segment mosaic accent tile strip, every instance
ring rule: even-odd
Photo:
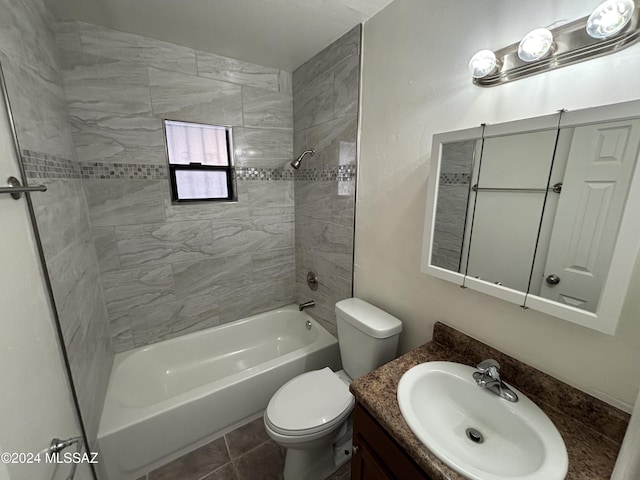
[[[81,178],[81,171],[79,165],[71,160],[40,152],[23,149],[21,153],[21,158],[27,177],[34,178],[51,178],[55,179],[66,178]]]
[[[70,160],[40,152],[22,150],[22,161],[27,175],[32,178],[55,178],[115,179],[158,180],[168,179],[168,169],[166,165],[126,163],[85,162],[76,163]],[[280,181],[285,180],[308,181],[347,181],[355,179],[356,173],[356,164],[349,164],[336,167],[329,167],[318,169],[306,169],[299,172],[289,168],[271,168],[237,167],[235,171],[235,179],[240,180]]]
[[[157,180],[168,179],[168,169],[166,165],[122,163],[85,162],[80,164],[82,172],[82,178],[89,179],[124,179],[147,180]]]
[[[470,173],[441,173],[439,180],[439,185],[469,185],[470,177]]]
[[[292,169],[286,168],[279,168],[275,169],[271,168],[237,167],[235,170],[235,177],[239,180],[265,180],[269,181],[286,180],[294,180],[294,174]]]
[[[349,181],[355,179],[357,169],[355,164],[348,164],[344,165],[341,165],[337,167],[327,167],[320,169],[308,169],[297,171],[295,174],[295,180],[300,181]]]

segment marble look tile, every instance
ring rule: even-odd
[[[109,328],[112,340],[114,350],[117,353],[129,350],[135,348],[130,316],[126,313],[109,316]]]
[[[293,131],[290,129],[265,129],[243,128],[233,128],[234,142],[234,149],[236,164],[242,167],[279,168],[286,166],[290,163],[293,157]]]
[[[296,129],[304,129],[308,127],[326,122],[333,119],[333,105],[334,71],[330,70],[312,79],[306,87],[298,92],[295,92],[293,98],[293,116]]]
[[[316,152],[313,158],[313,167],[317,168],[321,166],[334,166],[352,164],[356,163],[357,116],[346,116],[338,119],[329,121],[325,123],[309,128],[307,134],[307,142]],[[311,163],[301,165],[301,169],[306,168],[311,168]]]
[[[276,216],[253,217],[248,221],[241,219],[217,219],[213,229],[213,235],[214,239],[212,253],[217,256],[222,255],[230,255],[249,252],[253,253],[289,247],[294,244],[294,227],[293,218]]]
[[[317,220],[310,219],[306,217],[296,216],[296,242],[308,250],[312,250],[318,253],[351,254],[353,247],[353,227]]]
[[[292,95],[292,73],[280,71],[278,80],[279,86],[279,91],[283,93],[288,93],[286,94]]]
[[[91,230],[92,236],[95,246],[100,269],[102,272],[106,272],[120,269],[120,264],[115,231],[115,227],[93,227]]]
[[[238,475],[238,480],[257,480],[258,478],[262,480],[278,480],[282,478],[282,473],[284,466],[284,462],[285,450],[271,441],[269,441],[255,448],[248,453],[233,461]]]
[[[127,312],[131,309],[142,306],[151,306],[170,302],[176,300],[171,265],[161,266],[140,268],[103,273],[102,277],[106,307],[110,316]]]
[[[334,74],[334,101],[333,106],[334,118],[341,117],[347,115],[357,115],[358,111],[360,72],[360,57],[355,55],[348,58],[336,66]]]
[[[208,294],[221,286],[230,286],[235,289],[250,281],[252,272],[251,254],[246,253],[238,255],[226,255],[201,261],[176,263],[172,265],[176,294],[178,298],[185,298],[191,296]]]
[[[13,57],[6,57],[0,50],[0,60],[2,64],[18,137],[20,141],[21,148],[43,152],[69,159],[73,159],[75,154],[71,137],[71,130],[66,112],[66,103],[64,91],[61,81],[56,72],[49,76],[41,65],[33,65]]]
[[[193,49],[135,34],[127,33],[87,23],[78,22],[78,27],[84,53],[103,57],[118,61],[128,61],[142,63],[149,66],[196,75],[196,57]]]
[[[266,432],[263,418],[261,417],[227,434],[226,437],[231,459],[236,459],[246,453],[270,439]]]
[[[87,197],[90,218],[92,226],[109,226],[159,222],[164,220],[164,205],[162,194],[161,181],[154,180],[94,179],[86,179],[84,183]]]
[[[295,95],[304,88],[315,78],[329,70],[342,61],[349,57],[359,55],[360,48],[360,26],[358,25],[306,62],[293,72],[293,90]]]
[[[355,198],[354,194],[342,195],[340,189],[344,182],[332,181],[296,181],[295,185],[296,215],[299,215],[315,219],[327,221],[347,226],[353,226],[354,222],[355,204]]]
[[[292,97],[288,94],[257,88],[249,87],[242,87],[242,98],[243,106],[244,126],[248,127],[277,128],[282,128],[293,129],[293,122]]]
[[[148,480],[199,480],[206,475],[227,464],[230,460],[224,438],[222,437],[181,457],[174,461],[149,473]]]
[[[342,46],[343,53],[356,56],[359,56],[361,51],[361,39],[362,25],[357,25],[354,27],[342,37],[339,40]]]
[[[48,23],[49,18],[37,9],[41,2],[27,2],[19,0],[5,0],[3,7],[3,14],[0,20],[0,44],[5,55],[17,59],[22,63],[27,63],[42,70],[41,74],[50,79],[57,75],[57,56],[53,34]]]
[[[72,70],[67,70],[63,72],[64,85],[69,108],[75,108],[125,114],[149,114],[151,110],[148,89],[147,67],[136,62],[117,61],[92,63],[76,65]]]
[[[140,115],[132,114],[128,115],[90,110],[69,108],[69,113],[78,160],[82,162],[103,162],[120,163],[159,164],[163,165],[167,162],[162,124],[162,120],[146,115]]]
[[[215,288],[215,294],[217,294],[221,324],[230,322],[287,305],[293,303],[295,298],[295,285],[292,278],[281,278],[259,282],[253,282],[249,279],[244,279],[242,283],[237,285],[225,284]]]
[[[292,260],[291,262],[283,263],[267,267],[255,269],[253,272],[253,281],[256,283],[262,283],[283,282],[292,286],[295,282],[295,264]]]
[[[278,249],[264,252],[254,253],[252,256],[252,265],[254,270],[261,269],[283,264],[295,263],[295,252],[293,247]]]
[[[146,345],[219,325],[218,306],[212,293],[203,295],[188,297],[182,300],[146,307],[136,308],[130,312],[131,325],[135,347]]]
[[[301,129],[297,127],[294,129],[293,142],[293,154],[292,158],[297,158],[301,153],[309,148],[307,144],[307,133],[308,129]],[[312,159],[307,158],[308,161],[311,161]]]
[[[448,143],[443,145],[442,150],[441,169],[440,174],[457,174],[462,173],[469,174],[472,166],[476,142],[474,139],[469,141],[464,141]]]
[[[151,99],[154,114],[166,118],[178,120],[223,125],[242,125],[242,110],[241,87],[231,83],[174,72],[165,71],[154,68],[148,68]]]
[[[280,71],[274,68],[257,65],[203,51],[196,51],[197,59],[198,75],[204,77],[254,87],[276,91],[280,90]]]
[[[303,249],[302,261],[296,265],[296,280],[298,284],[306,284],[306,276],[308,271],[313,271],[318,275],[319,283],[317,293],[336,301],[343,298],[351,297],[352,281],[351,255],[345,254],[318,254],[313,250],[309,250]]]
[[[213,238],[211,222],[206,220],[200,221],[178,222],[155,224],[145,224],[125,226],[116,226],[115,231],[121,267],[126,268],[147,265],[155,265],[189,261],[202,260],[211,257],[210,252]]]
[[[61,325],[65,339],[69,340],[74,336],[85,337],[92,308],[91,302],[97,299],[90,293],[99,283],[99,273],[89,233],[87,232],[80,237],[71,241],[65,250],[61,251],[58,255],[46,257],[57,309],[61,318]]]
[[[45,254],[48,259],[55,256],[67,248],[69,244],[88,232],[89,226],[87,211],[87,206],[81,179],[37,179],[37,183],[47,185],[47,191],[32,196],[38,226]]]
[[[89,317],[89,326],[86,337],[76,344],[74,343],[75,337],[67,346],[67,352],[74,351],[73,359],[70,355],[72,376],[77,389],[79,403],[88,437],[95,444],[113,360],[114,353],[111,344],[108,329],[108,324],[104,306],[97,302],[92,302],[93,310]]]
[[[77,22],[73,21],[54,21],[52,25],[54,33],[56,49],[58,54],[60,68],[63,70],[69,70],[79,63],[82,56],[82,50],[79,30]]]
[[[294,181],[290,180],[284,180],[280,181],[255,181],[249,182],[248,188],[249,198],[249,210],[252,216],[277,215],[286,217],[287,221],[292,221],[294,212]]]

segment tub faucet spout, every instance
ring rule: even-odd
[[[309,301],[302,303],[299,304],[299,311],[303,311],[308,308],[314,307],[315,305],[315,301],[311,300],[312,301]]]

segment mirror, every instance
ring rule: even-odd
[[[636,166],[640,146],[640,102],[629,103],[569,112],[434,136],[433,157],[438,159],[436,173],[430,180],[421,271],[449,281],[610,334],[614,332],[640,241],[640,232],[632,220],[630,208],[640,189]]]

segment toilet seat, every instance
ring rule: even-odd
[[[302,374],[283,385],[274,395],[268,405],[265,415],[265,421],[274,432],[284,435],[295,436],[309,435],[330,429],[339,424],[350,414],[355,402],[353,395],[349,392],[348,387],[330,368],[326,368]]]

